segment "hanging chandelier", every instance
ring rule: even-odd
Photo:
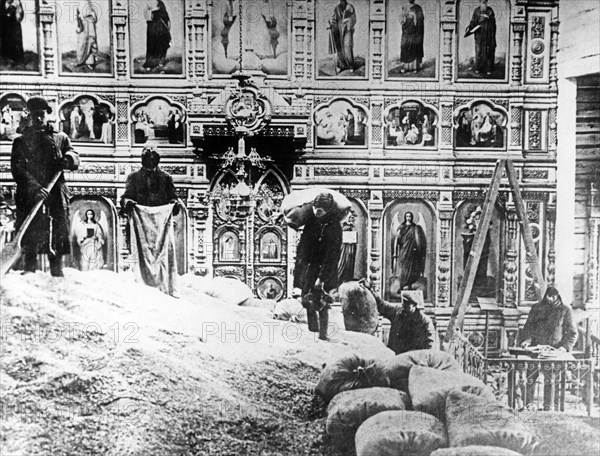
[[[239,31],[239,68],[231,77],[238,82],[236,88],[231,94],[225,106],[225,120],[233,130],[237,139],[237,153],[231,145],[223,155],[211,155],[210,157],[219,161],[221,170],[232,170],[234,178],[228,182],[218,183],[208,195],[208,199],[215,207],[220,215],[229,218],[245,218],[254,212],[257,200],[263,196],[260,187],[252,185],[252,168],[266,169],[266,163],[273,160],[268,157],[261,156],[255,147],[251,147],[250,152],[246,154],[246,138],[259,134],[269,123],[271,119],[271,105],[268,99],[263,96],[259,88],[248,73],[243,71],[243,25],[242,2],[239,1],[238,21]]]

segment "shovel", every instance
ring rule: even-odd
[[[0,278],[8,272],[18,259],[21,253],[21,241],[26,231],[44,202],[44,199],[40,199],[34,206],[30,212],[17,233],[13,241],[5,245],[0,255],[1,259],[0,260]],[[59,170],[53,177],[49,184],[45,189],[49,193],[52,189],[63,172]]]

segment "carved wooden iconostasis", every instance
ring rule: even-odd
[[[289,191],[320,185],[342,191],[352,202],[352,214],[344,223],[343,255],[338,269],[342,279],[369,278],[386,299],[397,302],[401,267],[396,239],[406,213],[411,212],[426,241],[416,280],[403,287],[422,291],[427,310],[443,327],[462,274],[471,221],[499,158],[513,158],[548,282],[554,282],[554,224],[552,217],[556,191],[558,0],[489,0],[496,31],[490,22],[475,31],[472,23],[480,14],[478,0],[418,0],[413,3],[390,0],[349,0],[346,11],[339,11],[339,2],[328,0],[197,0],[175,0],[154,11],[143,1],[103,0],[99,1],[21,0],[25,14],[20,23],[23,44],[0,54],[0,180],[7,214],[15,191],[10,170],[10,144],[27,120],[25,101],[32,96],[45,96],[53,108],[54,126],[68,135],[83,159],[81,169],[68,175],[80,219],[86,204],[97,213],[106,238],[102,248],[106,268],[122,270],[131,266],[124,219],[110,217],[131,171],[139,168],[142,147],[155,144],[162,155],[160,167],[171,174],[186,208],[175,220],[180,272],[236,277],[246,282],[261,298],[280,299],[290,294],[296,236],[278,219],[281,200]],[[492,315],[492,324],[509,328],[497,336],[503,345],[522,317],[518,308],[532,304],[532,283],[510,200],[493,220],[486,266],[479,271],[483,286],[471,295],[493,297],[504,310]],[[251,175],[252,190],[258,192],[251,217],[239,217],[229,213],[225,200],[213,198],[239,182],[235,172],[221,168],[223,158],[238,139],[227,118],[233,102],[244,113],[240,92],[253,93],[252,105],[270,109],[262,132],[246,138],[246,148],[269,160],[265,169]],[[240,45],[245,70],[252,73],[255,87],[240,91],[232,76],[239,68]],[[353,24],[345,30],[336,25],[341,13]],[[493,53],[484,41],[494,38]],[[170,40],[147,40],[148,36],[166,37]],[[98,42],[88,40],[95,29]]]

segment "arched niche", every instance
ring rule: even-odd
[[[504,212],[496,206],[492,214],[491,224],[485,240],[470,299],[475,301],[477,297],[496,299],[500,302],[503,285],[502,265],[505,254],[504,249],[504,239],[505,221]],[[454,217],[454,237],[453,280],[454,294],[457,291],[464,274],[464,270],[470,251],[477,227],[482,215],[481,201],[464,201],[457,206]]]
[[[339,98],[333,100],[328,103],[316,107],[313,114],[313,120],[315,127],[315,145],[318,147],[340,147],[344,146],[363,147],[367,147],[368,129],[368,116],[365,108],[346,99]]]
[[[419,148],[434,147],[437,143],[438,136],[437,132],[438,118],[437,111],[433,108],[415,100],[409,100],[397,105],[391,107],[386,111],[385,122],[385,126],[386,148],[407,148],[412,149]]]
[[[132,139],[133,145],[140,145],[151,143],[159,145],[180,146],[185,146],[187,137],[186,120],[187,115],[185,108],[181,104],[174,102],[162,97],[151,97],[141,102],[134,104],[131,111]]]
[[[436,260],[436,241],[437,219],[430,203],[422,200],[394,200],[385,210],[383,225],[384,232],[383,241],[383,287],[385,300],[401,302],[401,290],[422,290],[425,301],[430,302],[434,299],[434,295]],[[408,213],[413,215],[412,226],[405,223]]]
[[[455,140],[456,148],[487,149],[506,149],[507,128],[508,114],[505,109],[488,101],[476,100],[457,109],[454,114]]]
[[[283,246],[281,233],[273,229],[265,229],[258,233],[259,242],[258,243],[258,249],[259,261],[262,263],[279,263],[281,262]]]
[[[4,94],[0,99],[0,110],[1,114],[0,123],[0,140],[12,141],[21,131],[27,122],[26,100],[21,95],[13,93]]]
[[[115,110],[113,106],[106,102],[98,100],[95,96],[85,95],[64,103],[60,106],[58,114],[59,120],[59,129],[69,136],[72,142],[88,142],[106,144],[114,144],[115,118]]]
[[[118,221],[116,208],[109,199],[99,196],[76,196],[71,199],[70,206],[70,230],[71,254],[65,257],[65,265],[84,271],[102,269],[117,271],[118,264],[118,244],[117,239]],[[85,216],[89,211],[93,218]]]
[[[215,237],[217,241],[215,244],[215,258],[221,263],[239,263],[243,257],[241,251],[242,249],[241,240],[238,232],[235,228],[223,227],[217,231]]]
[[[343,231],[342,246],[342,250],[338,266],[338,280],[339,284],[349,281],[367,278],[368,248],[368,215],[363,203],[358,200],[353,198],[349,198],[352,204],[349,215],[342,223]]]

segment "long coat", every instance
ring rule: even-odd
[[[550,304],[543,300],[532,306],[527,320],[521,332],[519,339],[520,343],[531,338],[531,345],[549,345],[555,348],[565,348],[568,352],[572,349],[577,339],[577,328],[573,316],[573,312],[570,306],[566,305],[560,301],[555,304]]]
[[[341,224],[332,212],[321,219],[312,216],[306,224],[303,231],[297,248],[294,275],[294,286],[302,289],[304,294],[310,292],[317,279],[321,279],[325,290],[329,290],[337,286],[337,269],[341,252],[343,230]]]
[[[154,170],[143,168],[130,174],[127,178],[125,192],[122,197],[120,206],[124,206],[123,199],[130,199],[143,206],[160,206],[165,205],[178,198],[176,192],[171,176],[158,167]]]
[[[37,201],[40,188],[47,186],[55,174],[65,168],[63,159],[68,158],[69,165],[65,169],[75,170],[79,164],[79,157],[72,147],[69,138],[65,133],[56,131],[49,127],[44,130],[38,131],[28,128],[24,129],[23,134],[14,139],[11,157],[11,170],[17,186],[16,193],[16,229],[18,230]],[[69,225],[69,191],[63,175],[61,175],[51,191],[44,205],[46,209],[40,210],[27,230],[21,242],[23,248],[35,249],[37,253],[49,253],[51,246],[57,255],[70,254]],[[53,241],[50,243],[50,227]]]
[[[390,320],[391,326],[388,341],[388,347],[397,354],[400,354],[408,351],[432,348],[435,340],[435,328],[430,318],[419,309],[415,309],[412,313],[406,310],[400,305],[394,305],[376,298],[379,313],[384,317]]]

